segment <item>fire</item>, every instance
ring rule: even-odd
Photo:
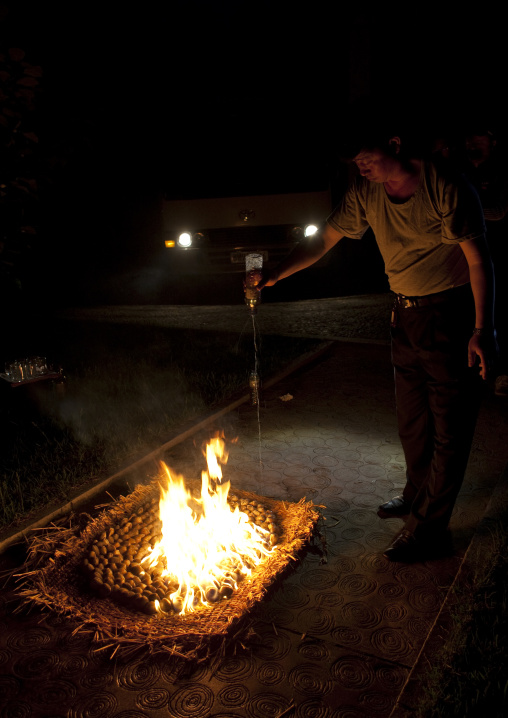
[[[207,471],[202,471],[201,496],[197,499],[186,489],[183,477],[173,474],[166,464],[162,465],[167,478],[167,488],[161,486],[160,513],[162,529],[160,542],[155,545],[152,552],[143,560],[142,565],[150,570],[157,566],[160,571],[163,581],[175,589],[170,595],[171,609],[182,614],[193,612],[198,604],[208,605],[222,598],[230,597],[240,581],[249,576],[254,568],[273,550],[270,545],[270,531],[257,525],[237,506],[233,509],[228,503],[229,481],[222,481],[221,464],[227,463],[227,455],[224,439],[215,436],[206,447]]]

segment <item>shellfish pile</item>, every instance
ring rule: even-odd
[[[109,528],[102,531],[90,544],[81,565],[89,587],[99,597],[111,600],[133,611],[152,615],[161,611],[167,613],[181,613],[181,603],[177,594],[179,587],[176,577],[164,574],[165,567],[159,562],[153,567],[146,560],[161,538],[162,524],[158,514],[159,497],[153,497],[145,501],[134,513],[116,519]],[[266,548],[271,550],[279,541],[281,532],[276,514],[261,502],[230,494],[227,499],[231,511],[237,509],[247,515],[249,524],[261,528]],[[202,596],[204,606],[232,596],[236,585],[246,576],[237,560],[233,555],[220,580],[206,588]],[[242,557],[243,567],[253,568],[246,557]],[[201,509],[197,502],[194,509],[198,516]]]

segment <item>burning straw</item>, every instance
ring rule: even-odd
[[[197,659],[213,646],[223,645],[257,602],[261,600],[271,585],[309,540],[319,515],[312,502],[286,503],[238,490],[228,498],[226,488],[219,483],[212,492],[208,482],[215,483],[205,471],[202,482],[187,482],[187,502],[198,504],[198,511],[206,513],[206,501],[218,501],[231,519],[235,517],[241,531],[255,540],[246,555],[219,561],[218,569],[200,565],[201,581],[191,588],[188,577],[163,576],[167,561],[161,559],[160,550],[162,530],[156,508],[161,496],[161,488],[156,481],[147,486],[138,486],[128,497],[122,497],[89,523],[80,534],[65,535],[55,551],[55,536],[37,537],[37,554],[49,556],[44,566],[24,575],[25,584],[20,592],[25,601],[64,614],[78,623],[77,631],[94,632],[94,637],[103,647],[110,646],[118,653],[129,654],[137,650],[162,651],[191,660]],[[125,535],[134,525],[144,529],[134,546],[131,538],[122,544],[122,526]],[[173,532],[168,553],[177,549]],[[119,571],[114,574],[115,560]],[[123,586],[128,581],[129,590]]]

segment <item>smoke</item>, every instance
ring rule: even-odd
[[[57,421],[71,432],[77,442],[102,452],[112,461],[125,456],[132,456],[152,450],[167,440],[172,430],[188,417],[200,414],[204,409],[204,404],[198,393],[192,390],[186,379],[179,370],[171,366],[161,368],[157,371],[145,364],[132,367],[133,371],[127,371],[125,365],[120,372],[110,365],[110,371],[104,372],[104,367],[89,369],[80,376],[73,376],[67,379],[64,396],[54,403],[53,410]]]
[[[76,443],[76,453],[84,448],[89,457],[97,455],[112,468],[138,458],[160,447],[186,424],[210,411],[211,407],[223,401],[247,381],[247,371],[252,362],[252,338],[246,336],[241,344],[236,334],[164,326],[164,318],[157,313],[154,322],[152,313],[141,307],[137,307],[132,321],[124,322],[122,312],[118,321],[111,317],[106,306],[96,312],[104,321],[85,318],[62,318],[52,325],[52,347],[65,376],[61,394],[51,393],[40,412],[49,415]],[[178,310],[166,307],[165,314]]]

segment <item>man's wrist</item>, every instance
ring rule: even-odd
[[[496,332],[493,326],[489,326],[491,327],[475,327],[473,330],[473,335],[481,336],[492,335]]]
[[[281,277],[282,271],[280,266],[279,266],[272,270],[270,277],[274,283],[278,282],[279,281]]]

